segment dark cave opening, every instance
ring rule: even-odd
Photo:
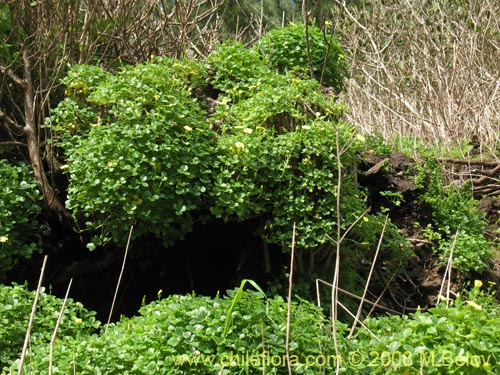
[[[142,304],[158,299],[160,291],[162,297],[174,294],[183,294],[192,293],[209,296],[222,295],[228,290],[239,286],[242,279],[248,278],[254,280],[265,289],[267,282],[275,279],[287,257],[278,249],[271,249],[272,273],[265,273],[263,240],[257,234],[260,221],[251,220],[243,222],[229,222],[215,221],[205,224],[196,225],[186,237],[169,248],[165,248],[159,239],[149,236],[145,236],[131,243],[113,312],[112,321],[118,320],[121,315],[130,316],[136,315]],[[43,284],[54,295],[63,297],[70,279],[74,278],[69,297],[82,303],[87,308],[97,312],[97,318],[103,322],[107,322],[122,265],[125,249],[112,246],[90,252],[79,242],[76,247],[74,240],[72,245],[65,245],[63,249],[49,256],[47,268]],[[35,289],[42,262],[40,257],[34,257],[23,272],[18,272],[9,280],[21,283],[27,280],[31,288]]]

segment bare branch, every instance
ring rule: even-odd
[[[0,72],[8,77],[17,85],[22,89],[24,89],[26,85],[26,82],[16,74],[9,68],[1,64],[0,65]]]

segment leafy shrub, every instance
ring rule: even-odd
[[[439,240],[439,244],[434,250],[442,257],[443,262],[447,262],[450,252],[453,246],[453,266],[459,270],[465,272],[475,271],[480,272],[487,269],[494,252],[494,244],[484,236],[488,225],[483,215],[478,209],[478,201],[473,198],[469,184],[457,187],[452,184],[446,188],[441,169],[434,161],[428,161],[421,171],[420,176],[425,174],[427,178],[427,188],[422,198],[431,207],[433,224],[427,227],[427,237]],[[422,177],[417,176],[417,182],[423,183]]]
[[[38,251],[43,234],[47,232],[47,227],[38,221],[40,216],[42,199],[40,195],[30,167],[25,164],[11,164],[5,160],[0,160],[0,179],[2,183],[0,190],[0,230],[0,280],[4,273],[13,268],[19,260],[31,257],[33,253]]]
[[[169,59],[154,59],[144,64],[124,68],[116,74],[105,73],[94,67],[74,67],[65,79],[68,97],[54,112],[51,119],[56,141],[66,152],[70,179],[67,204],[84,230],[90,230],[95,236],[87,246],[91,249],[110,240],[123,243],[133,223],[135,237],[150,232],[162,238],[167,245],[189,232],[194,221],[210,219],[207,213],[224,220],[243,220],[259,217],[262,225],[259,231],[265,241],[288,251],[293,223],[297,224],[297,249],[318,260],[303,263],[315,266],[330,258],[333,250],[329,237],[341,219],[343,231],[366,210],[366,200],[356,181],[358,154],[364,146],[354,127],[342,121],[344,108],[334,97],[324,94],[318,81],[272,70],[258,53],[237,43],[225,43],[207,58],[212,70],[211,83],[219,91],[214,112],[209,115],[203,108],[207,77],[203,64]],[[356,230],[351,238],[363,244],[379,238],[374,231],[382,229],[379,219],[373,218],[370,231]],[[342,168],[341,217],[336,217],[338,167]],[[359,247],[346,241],[346,253],[360,253]],[[398,245],[390,259],[396,262],[403,258]],[[391,246],[401,238],[394,229]]]
[[[70,304],[66,329],[56,341],[54,356],[54,373],[105,374],[187,374],[230,373],[253,374],[288,374],[285,351],[287,304],[281,297],[266,299],[262,294],[239,289],[230,292],[226,298],[176,295],[142,306],[139,316],[123,319],[109,326],[108,332],[90,334],[97,325],[91,313],[87,315]],[[476,281],[473,289],[464,291],[464,297],[459,297],[447,307],[443,303],[424,312],[419,311],[409,316],[383,316],[366,320],[363,326],[358,326],[352,338],[347,338],[347,326],[337,323],[339,357],[336,357],[330,323],[318,308],[307,302],[300,300],[291,304],[291,320],[289,345],[292,373],[300,374],[334,373],[337,358],[341,373],[380,374],[494,374],[498,373],[500,327],[498,320],[499,305],[494,299],[492,290],[483,289],[480,282]],[[24,366],[24,374],[41,373],[48,368],[48,346],[46,340],[49,336],[61,302],[43,297],[41,307],[48,305],[52,308],[52,322],[46,314],[37,326],[46,328],[46,335],[35,340],[30,356],[30,366]],[[13,373],[18,362],[13,362],[5,373]],[[9,308],[1,310],[1,318],[10,314]],[[25,291],[15,289],[14,298]],[[30,310],[27,303],[23,310]]]
[[[188,82],[194,82],[203,71],[201,65],[165,59],[125,68],[116,75],[108,74],[104,80],[93,79],[104,77],[93,67],[80,67],[69,74],[65,81],[70,91],[84,79],[90,81],[81,94],[71,96],[54,114],[51,122],[59,124],[58,143],[66,151],[70,181],[67,204],[87,229],[102,231],[88,246],[92,248],[111,239],[120,242],[124,242],[128,226],[135,223],[134,233],[138,236],[146,232],[156,233],[169,243],[190,230],[192,223],[191,211],[202,208],[203,197],[211,185],[210,176],[213,165],[214,135],[209,128],[199,103],[191,97],[191,87]],[[84,123],[72,137],[74,123],[67,120],[76,108],[78,118]]]
[[[123,319],[119,322],[110,326],[106,334],[79,337],[64,337],[59,340],[54,353],[54,363],[59,373],[93,374],[97,373],[116,374],[130,373],[139,374],[200,374],[217,373],[224,374],[237,373],[260,374],[266,370],[270,374],[288,374],[285,358],[285,341],[287,305],[282,298],[266,299],[254,292],[239,293],[238,301],[233,305],[233,292],[226,298],[197,297],[192,295],[180,296],[176,295],[144,306],[137,317]],[[293,302],[290,343],[290,357],[294,359],[293,372],[299,374],[318,374],[318,366],[305,366],[305,357],[310,356],[321,356],[324,350],[332,351],[328,346],[330,333],[329,323],[318,308],[308,302]],[[42,344],[33,349],[34,354],[31,359],[34,372],[45,371],[48,367],[48,349]],[[224,335],[226,316],[231,313],[229,331]],[[265,356],[272,357],[275,363],[261,359]],[[339,325],[339,331],[343,330],[345,326]],[[254,362],[249,362],[250,356]]]
[[[457,298],[449,308],[443,303],[424,312],[417,312],[409,317],[388,316],[369,320],[364,323],[379,339],[375,339],[365,330],[359,330],[356,339],[359,348],[365,350],[367,360],[364,365],[357,368],[360,374],[375,374],[379,373],[390,374],[414,373],[410,370],[428,374],[496,374],[500,369],[498,365],[500,354],[497,343],[500,338],[500,331],[498,323],[498,306],[492,294],[487,295],[476,290],[465,294],[472,299]]]
[[[226,42],[221,45],[207,57],[207,61],[215,72],[211,82],[214,87],[224,92],[230,97],[233,102],[237,102],[241,98],[248,98],[262,82],[265,82],[272,72],[260,54],[254,49],[247,48],[238,42]]]
[[[273,30],[266,34],[258,43],[258,48],[271,65],[281,73],[291,70],[297,70],[309,75],[309,66],[307,53],[305,28],[303,24],[293,22],[290,26]],[[319,28],[312,26],[308,26],[308,33],[312,67],[316,80],[320,81],[322,77],[322,83],[327,86],[333,87],[337,93],[342,92],[344,85],[344,80],[348,75],[347,66],[344,55],[344,52],[340,44],[334,37],[330,39],[330,35],[325,35]]]
[[[25,286],[17,285],[8,286],[0,285],[0,361],[0,370],[20,356],[32,308],[35,292],[28,290]],[[47,294],[42,290],[39,296],[31,337],[31,345],[48,346],[52,336],[60,311],[63,301],[51,295]],[[87,310],[79,303],[69,299],[66,304],[60,327],[58,331],[58,337],[84,335],[92,332],[98,328],[100,323],[95,318],[95,313]]]

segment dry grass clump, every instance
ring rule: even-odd
[[[500,4],[497,0],[477,1],[438,1],[375,0],[357,7],[346,7],[343,2],[336,0],[336,6],[333,11],[340,39],[351,60],[352,75],[342,99],[350,109],[349,120],[358,125],[363,132],[382,134],[387,140],[399,136],[419,138],[428,143],[440,146],[467,140],[484,151],[496,149],[499,143],[500,113]]]

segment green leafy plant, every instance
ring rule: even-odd
[[[436,163],[429,159],[416,178],[417,183],[421,184],[427,179],[426,190],[421,198],[432,208],[432,224],[426,228],[427,236],[431,239],[439,239],[439,243],[435,248],[435,252],[442,257],[443,262],[447,262],[451,250],[453,247],[453,266],[464,272],[481,272],[487,269],[494,252],[494,243],[485,236],[487,224],[483,214],[478,209],[479,202],[473,198],[469,184],[457,187],[452,184],[446,188],[441,169]]]
[[[235,373],[260,374],[264,372],[276,374],[288,374],[285,350],[285,342],[287,303],[281,298],[265,299],[262,293],[238,290],[230,292],[227,298],[187,295],[183,296],[175,295],[141,307],[140,316],[125,318],[109,327],[106,334],[82,336],[78,338],[63,336],[57,342],[54,352],[54,364],[60,373],[93,374],[97,373],[122,374],[127,372],[138,374]],[[329,350],[330,329],[328,321],[317,307],[304,301],[291,303],[291,319],[289,352],[294,373],[313,375],[322,370],[332,370],[333,365],[322,365],[311,361],[306,365],[306,357],[315,358],[322,356],[323,350]],[[47,346],[34,344],[31,360],[32,371],[26,367],[25,374],[44,371],[48,368]],[[232,324],[226,329],[228,315]],[[339,331],[343,331],[346,327],[339,323]],[[339,337],[340,345],[345,341]]]
[[[359,366],[358,371],[362,374],[379,373],[390,374],[413,373],[419,371],[428,374],[498,374],[498,363],[500,356],[496,343],[500,334],[497,322],[498,304],[495,300],[494,295],[486,291],[481,291],[479,283],[474,289],[465,292],[463,297],[459,297],[448,307],[443,303],[425,312],[418,311],[410,316],[399,317],[395,316],[374,318],[365,322],[367,326],[378,339],[374,339],[366,330],[360,330],[357,336],[358,344],[366,350],[366,366]]]
[[[0,279],[4,278],[4,273],[13,268],[20,260],[30,258],[32,254],[39,251],[43,235],[47,233],[48,228],[40,221],[42,199],[29,166],[23,163],[12,164],[4,160],[0,160],[0,178],[2,185],[0,189],[0,229]]]
[[[214,75],[211,80],[211,84],[216,88],[224,92],[234,103],[240,99],[249,97],[272,74],[271,70],[261,55],[256,50],[245,47],[242,43],[229,41],[221,45],[208,56],[207,62],[214,71]]]
[[[269,62],[271,66],[281,73],[288,71],[299,71],[303,74],[309,74],[309,62],[306,41],[306,34],[304,25],[300,23],[292,23],[290,26],[273,30],[260,39],[256,46],[263,55]],[[344,79],[348,77],[347,64],[345,58],[345,54],[340,44],[335,37],[325,34],[318,28],[314,26],[308,26],[308,31],[309,47],[314,78],[327,86],[333,87],[337,93],[342,92],[344,85]]]
[[[91,249],[112,239],[118,242],[125,242],[127,228],[135,223],[135,235],[151,232],[163,238],[168,244],[190,230],[192,223],[191,211],[203,208],[203,197],[210,188],[210,178],[213,165],[214,136],[205,119],[199,102],[191,97],[191,89],[205,72],[199,64],[163,59],[125,68],[116,74],[104,74],[94,67],[78,67],[71,71],[65,80],[69,97],[54,113],[51,121],[56,124],[56,143],[66,151],[70,182],[68,193],[67,207],[73,211],[76,219],[85,229],[98,233],[88,245]],[[79,119],[76,126],[73,118]]]
[[[26,286],[14,285],[8,286],[0,284],[0,369],[4,368],[20,356],[32,308],[35,292],[28,290]],[[41,290],[32,329],[30,336],[32,345],[48,346],[52,336],[60,311],[63,301]],[[84,308],[82,304],[68,299],[58,333],[59,339],[68,336],[81,338],[97,330],[101,324],[95,318],[95,313]]]

